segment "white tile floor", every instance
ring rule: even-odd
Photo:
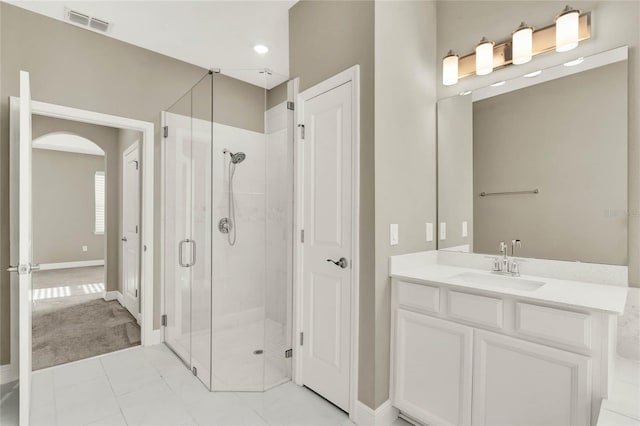
[[[173,425],[352,425],[347,415],[326,401],[305,388],[288,383],[262,393],[220,392],[209,392],[164,345],[144,348],[140,347],[126,350],[100,357],[39,371],[33,374],[32,425],[106,425]],[[398,420],[395,426],[406,425],[402,420]]]

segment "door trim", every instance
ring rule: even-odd
[[[319,95],[349,82],[353,82],[352,105],[353,122],[352,135],[352,203],[351,207],[352,219],[352,227],[351,280],[352,284],[351,301],[351,320],[349,413],[351,420],[355,416],[358,397],[359,326],[359,265],[360,188],[360,66],[356,65],[298,94],[299,78],[294,79],[294,95],[297,112],[296,117],[297,123],[304,122],[304,102]],[[294,168],[295,172],[294,187],[294,283],[293,287],[294,307],[294,321],[293,382],[299,385],[303,384],[302,348],[299,337],[303,327],[303,254],[303,245],[300,240],[304,215],[303,204],[304,188],[302,184],[304,175],[301,131],[295,131],[294,150]]]
[[[142,132],[142,161],[145,165],[142,175],[141,186],[141,213],[142,217],[140,239],[142,253],[140,265],[141,301],[141,346],[149,346],[161,342],[162,337],[160,329],[154,330],[153,326],[154,312],[153,306],[154,284],[154,237],[153,233],[154,225],[153,209],[154,197],[154,124],[149,122],[54,104],[37,101],[31,101],[32,114],[37,115],[85,123],[137,131]],[[12,326],[11,333],[11,359],[10,364],[17,365],[18,357],[18,346],[17,334]],[[10,97],[10,113],[12,117],[19,110],[19,97]],[[10,121],[10,129],[18,125],[15,119]]]
[[[126,159],[129,154],[135,151],[138,153],[138,162],[140,159],[139,140],[137,140],[122,152],[121,161],[121,172],[120,201],[122,208],[120,218],[119,236],[121,239],[124,235],[125,213],[125,198],[124,189],[126,185],[124,174]],[[121,248],[119,252],[121,256],[119,260],[119,273],[120,277],[122,300],[122,304],[124,303],[125,291],[125,280],[126,282],[124,263],[125,260],[123,254],[126,254],[122,244],[120,244]],[[141,315],[139,307],[134,314],[131,312],[137,319],[139,325],[141,321]],[[140,234],[138,234],[138,255],[140,259],[142,245],[140,243]],[[137,201],[140,207],[140,191],[139,189]],[[141,293],[138,296],[138,303],[140,306],[140,301]],[[140,261],[138,260],[139,272],[141,269]],[[140,177],[138,174],[138,184],[140,187]],[[135,166],[139,169],[139,163]],[[128,309],[124,304],[123,306],[128,310]],[[141,281],[140,279],[139,286],[140,287]]]

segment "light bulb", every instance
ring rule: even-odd
[[[573,49],[578,46],[579,40],[579,23],[580,11],[567,6],[555,19],[556,25],[556,52],[565,52]]]
[[[527,63],[532,59],[533,47],[533,27],[529,26],[528,27],[523,21],[520,26],[512,34],[512,63],[517,65]]]
[[[442,75],[443,81],[443,85],[448,86],[455,85],[458,81],[458,73],[459,57],[450,50],[447,55],[443,59],[443,71]]]
[[[494,42],[490,41],[483,37],[479,44],[476,47],[476,75],[485,75],[490,74],[493,70],[493,54]]]

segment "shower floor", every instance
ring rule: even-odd
[[[288,349],[283,325],[274,321],[267,319],[225,328],[212,333],[212,357],[213,361],[211,390],[224,391],[262,391],[290,380],[290,359],[285,358],[285,350]],[[199,358],[199,354],[209,354],[209,341],[207,331],[193,332],[190,340],[188,335],[168,343],[188,365],[188,349],[191,343],[191,352],[193,357],[198,358],[201,364],[208,364],[207,355]],[[259,350],[263,350],[261,354],[253,353]]]

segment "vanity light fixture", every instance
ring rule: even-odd
[[[527,63],[532,59],[533,51],[533,27],[529,26],[522,22],[518,28],[512,33],[512,63],[517,65]]]
[[[555,18],[556,34],[556,52],[565,52],[573,49],[578,46],[579,40],[579,23],[580,11],[572,8],[567,5],[563,11]]]
[[[530,62],[534,56],[554,51],[563,52],[575,48],[580,42],[591,38],[591,12],[580,13],[580,11],[567,6],[555,19],[553,23],[544,27],[534,28],[522,22],[513,32],[510,39],[497,44],[483,37],[473,52],[459,57],[451,51],[443,58],[443,85],[448,86],[456,84],[460,79],[475,75],[489,75],[493,70],[514,64],[524,64]],[[452,75],[457,68],[457,75]]]
[[[542,72],[542,70],[538,70],[524,75],[525,78],[531,78],[539,76]]]
[[[584,61],[584,57],[580,57],[574,60],[570,61],[569,61],[563,64],[563,65],[567,67],[576,66],[580,64]]]
[[[443,59],[443,85],[448,86],[455,85],[458,81],[458,70],[459,56],[454,53],[454,52],[450,50],[447,54]]]
[[[499,81],[490,85],[492,87],[498,87],[503,85],[507,83],[506,82],[504,79],[503,81]]]
[[[485,75],[489,74],[493,71],[494,65],[493,61],[494,51],[494,47],[495,43],[483,37],[475,49],[476,63],[476,69],[475,71],[477,75]]]
[[[264,45],[258,44],[253,47],[254,51],[259,54],[265,54],[269,52],[269,48],[268,47]]]

